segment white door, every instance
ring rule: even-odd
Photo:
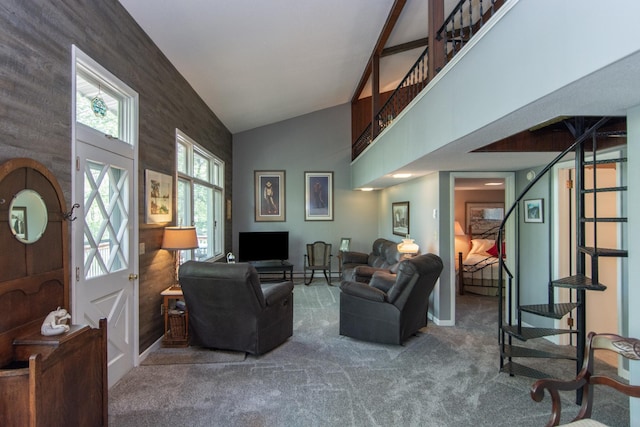
[[[85,141],[103,137],[93,130],[78,125],[76,145],[75,199],[82,202],[77,218],[73,223],[75,289],[74,308],[74,322],[96,326],[100,318],[107,318],[109,387],[114,384],[133,367],[136,361],[137,344],[135,339],[137,282],[135,256],[135,223],[137,219],[134,207],[134,159],[89,144]]]

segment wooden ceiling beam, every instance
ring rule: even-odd
[[[403,52],[418,48],[428,46],[428,38],[427,37],[419,39],[413,41],[390,47],[383,49],[380,56],[383,57]]]
[[[371,67],[374,56],[380,56],[388,39],[390,36],[396,23],[406,3],[406,0],[395,0],[375,46],[369,60],[367,65],[354,94],[351,101],[353,105],[357,101],[365,86],[371,74],[372,67]]]

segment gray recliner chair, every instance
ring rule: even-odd
[[[396,275],[382,272],[375,272],[369,284],[359,282],[345,281],[341,282],[340,307],[340,334],[361,340],[391,344],[402,344],[405,340],[427,324],[427,317],[429,297],[438,279],[443,268],[442,260],[436,254],[426,254],[400,262]]]
[[[289,281],[278,283],[261,284],[257,272],[254,267],[246,263],[232,264],[188,261],[179,268],[179,278],[186,305],[189,311],[190,343],[207,348],[242,351],[257,355],[263,354],[275,348],[287,340],[293,334],[293,283]]]

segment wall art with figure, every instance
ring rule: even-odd
[[[333,172],[305,172],[305,221],[333,221]]]
[[[255,221],[259,222],[266,221],[285,221],[285,171],[254,171],[255,215]]]

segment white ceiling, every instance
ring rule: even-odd
[[[353,95],[393,4],[395,0],[181,0],[120,0],[120,2],[232,133],[240,132],[349,102]],[[393,46],[427,36],[427,0],[407,0],[404,10],[386,46]],[[381,87],[382,91],[394,89],[423,49],[415,50],[384,58],[381,62]]]

